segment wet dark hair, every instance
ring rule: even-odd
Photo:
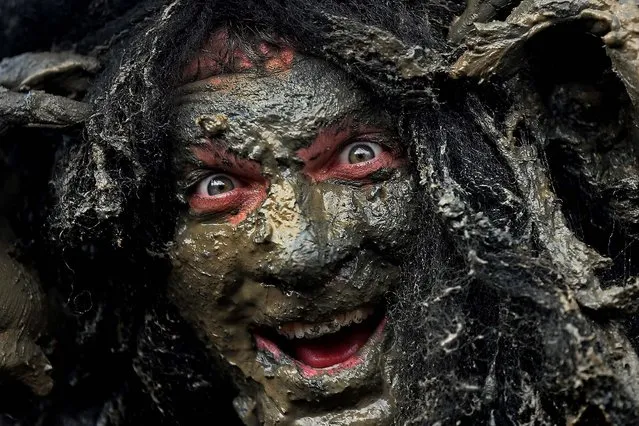
[[[325,59],[341,68],[383,100],[398,118],[398,132],[407,145],[412,169],[420,184],[420,232],[405,262],[403,283],[390,298],[398,360],[396,398],[400,407],[399,424],[560,424],[573,412],[585,422],[607,419],[615,425],[637,422],[637,409],[627,384],[610,368],[593,366],[611,360],[608,343],[574,337],[596,334],[596,324],[564,298],[565,282],[548,252],[544,251],[534,231],[521,181],[497,142],[507,133],[506,114],[524,85],[495,80],[481,87],[465,80],[451,81],[444,70],[459,54],[446,40],[447,25],[463,10],[463,2],[361,1],[158,1],[130,2],[119,0],[109,12],[98,12],[98,1],[75,5],[78,18],[87,14],[97,19],[77,21],[70,31],[54,26],[51,31],[58,46],[74,46],[79,52],[98,56],[106,66],[84,99],[92,104],[95,112],[67,147],[53,180],[58,200],[50,219],[53,249],[60,257],[45,283],[58,293],[67,315],[52,355],[58,390],[36,410],[24,412],[27,423],[41,417],[54,424],[56,418],[71,418],[91,424],[99,419],[110,424],[187,424],[232,413],[228,379],[220,375],[191,331],[162,297],[169,265],[166,256],[181,205],[176,195],[172,145],[166,128],[171,107],[166,94],[177,84],[182,68],[214,29],[227,25],[240,41],[250,34],[277,34],[299,50]],[[50,36],[33,36],[21,41],[17,30],[4,45],[4,54],[50,47]],[[519,140],[527,146],[543,146],[542,136],[522,127]],[[32,15],[9,11],[25,23],[42,19],[34,9]],[[584,367],[593,373],[585,378]]]

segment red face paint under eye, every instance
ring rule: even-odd
[[[304,173],[314,181],[319,182],[331,179],[357,181],[366,180],[368,176],[381,169],[388,168],[397,168],[404,162],[396,156],[396,152],[379,143],[381,133],[378,129],[362,128],[351,128],[344,126],[339,129],[333,128],[323,129],[310,147],[298,150],[297,155],[305,162]],[[367,145],[371,144],[381,148],[379,152],[375,152],[375,156],[371,160],[354,163],[349,163],[343,159],[343,150],[357,144]]]

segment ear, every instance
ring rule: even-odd
[[[51,94],[77,99],[81,97],[87,89],[91,79],[101,67],[96,58],[65,52],[56,53],[50,52],[41,52],[39,53],[27,53],[4,59],[0,62],[0,86],[16,91],[41,90]]]

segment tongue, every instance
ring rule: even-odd
[[[296,339],[292,341],[293,347],[293,351],[295,358],[307,365],[314,368],[323,368],[344,362],[353,356],[366,342],[372,334],[371,329],[360,324],[340,331],[334,334],[313,339]]]

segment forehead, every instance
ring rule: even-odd
[[[199,117],[223,115],[228,119],[228,128],[224,135],[225,142],[231,146],[238,143],[246,143],[247,139],[260,140],[267,135],[295,149],[305,145],[320,129],[345,121],[352,121],[362,124],[380,124],[380,108],[374,108],[370,96],[342,71],[319,59],[296,54],[289,69],[268,73],[253,71],[215,76],[182,86],[176,94],[176,131],[181,141],[191,145],[204,137],[202,130],[196,123]]]

